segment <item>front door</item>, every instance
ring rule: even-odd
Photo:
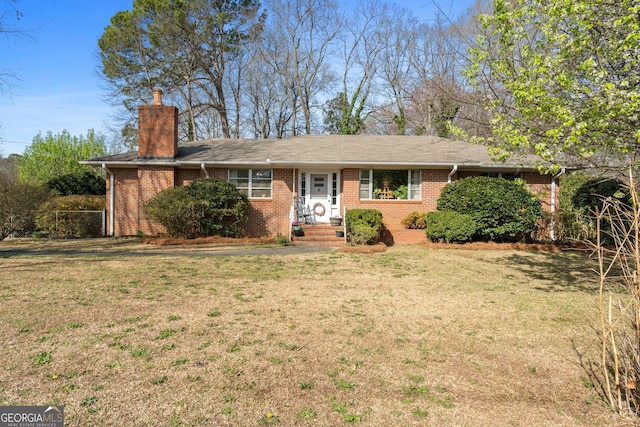
[[[315,214],[317,222],[328,222],[331,215],[331,203],[332,201],[329,189],[329,174],[310,173],[309,176],[309,180],[308,203],[313,213]]]

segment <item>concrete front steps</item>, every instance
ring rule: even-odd
[[[291,238],[294,245],[321,246],[344,246],[346,243],[345,237],[336,237],[336,231],[344,231],[343,226],[335,227],[326,224],[319,224],[315,225],[303,224],[304,236],[296,236],[292,234]]]

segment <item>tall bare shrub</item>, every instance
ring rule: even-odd
[[[624,414],[632,414],[637,417],[640,413],[640,213],[640,201],[637,189],[631,175],[629,184],[630,192],[630,204],[623,200],[612,198],[605,199],[601,209],[597,213],[597,223],[598,229],[596,247],[599,272],[599,284],[597,304],[599,316],[599,331],[601,342],[601,359],[597,365],[601,368],[598,377],[605,397],[612,409]]]

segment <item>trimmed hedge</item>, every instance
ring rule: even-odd
[[[353,209],[346,212],[345,220],[347,229],[347,237],[349,242],[360,245],[377,243],[383,230],[384,226],[382,220],[382,214],[379,210],[371,209]]]
[[[237,224],[245,217],[248,200],[246,195],[241,194],[233,184],[223,179],[212,179],[205,178],[196,180],[185,186],[168,188],[159,193],[145,204],[144,211],[148,218],[164,226],[171,237],[191,238],[213,236],[234,237],[238,235]]]
[[[470,215],[460,213],[452,211],[437,211],[426,214],[426,234],[428,239],[434,242],[459,243],[464,243],[472,240],[477,231],[477,224]]]
[[[481,240],[502,241],[513,241],[530,240],[532,235],[537,229],[537,222],[542,218],[542,209],[540,200],[528,190],[525,184],[521,180],[512,181],[498,178],[480,177],[469,177],[447,184],[443,189],[437,204],[437,211],[452,211],[464,214],[470,215],[477,225],[477,232],[475,237]]]
[[[101,236],[103,233],[103,217],[101,213],[97,212],[76,212],[79,211],[101,211],[105,209],[105,196],[89,195],[71,195],[69,196],[55,197],[43,203],[39,208],[35,218],[37,230],[44,232],[51,236],[62,237],[80,237]]]

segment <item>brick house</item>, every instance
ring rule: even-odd
[[[296,212],[296,201],[314,212],[316,224],[328,223],[331,216],[343,215],[346,210],[356,208],[373,208],[381,211],[387,232],[386,240],[397,243],[411,243],[425,239],[424,233],[404,229],[400,221],[413,211],[423,212],[434,211],[442,188],[450,181],[470,176],[521,177],[532,191],[539,196],[546,211],[553,212],[556,208],[559,190],[556,177],[538,173],[534,167],[534,161],[505,163],[494,162],[485,147],[431,136],[345,135],[308,135],[285,139],[210,139],[178,145],[178,112],[176,107],[162,105],[161,92],[156,90],[153,104],[139,106],[139,130],[138,151],[87,160],[81,163],[103,168],[107,174],[107,235],[124,236],[139,234],[156,235],[162,233],[163,227],[144,218],[143,205],[162,189],[186,184],[198,178],[223,178],[232,181],[249,197],[250,205],[246,230],[248,235],[258,237],[265,236],[288,235]]]

